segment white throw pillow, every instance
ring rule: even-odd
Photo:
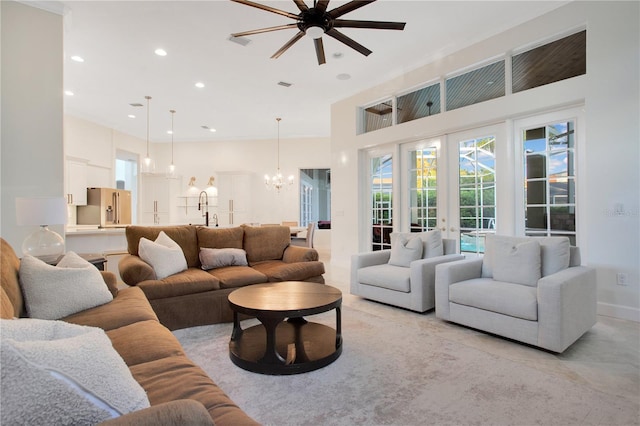
[[[570,242],[568,237],[523,237],[505,236],[490,234],[486,236],[485,245],[485,251],[483,259],[482,272],[482,277],[490,278],[493,277],[494,249],[494,240],[507,240],[516,243],[534,240],[539,242],[541,251],[541,269],[542,277],[558,272],[569,267],[570,259]]]
[[[138,253],[140,258],[150,265],[154,269],[157,279],[163,279],[171,275],[178,273],[187,269],[187,263],[182,248],[162,230],[154,242],[142,236],[139,241]]]
[[[441,231],[435,228],[434,230],[417,233],[390,233],[391,245],[393,247],[395,239],[399,237],[412,238],[419,238],[423,242],[423,246],[421,258],[424,259],[442,256],[444,253]]]
[[[493,242],[493,279],[497,281],[520,284],[530,286],[537,286],[537,282],[541,277],[541,252],[539,242],[533,239],[523,242],[516,242],[509,239],[497,238]]]
[[[200,248],[199,256],[203,271],[227,266],[248,266],[248,264],[245,250],[236,248],[225,248],[221,249],[211,248]]]
[[[32,256],[27,255],[21,259],[19,274],[21,286],[24,295],[26,308],[30,317],[42,319],[59,319],[81,311],[105,304],[113,300],[113,297],[97,268],[72,252],[68,252],[59,263],[69,267],[52,266]]]
[[[0,320],[1,337],[0,342],[0,356],[3,369],[0,396],[1,412],[0,423],[5,424],[95,424],[126,413],[149,407],[148,397],[143,389],[134,379],[128,367],[113,347],[105,332],[98,328],[75,325],[59,321],[48,321],[33,319],[18,319],[14,320]]]
[[[392,245],[390,257],[388,264],[398,266],[409,267],[411,262],[421,258],[423,247],[423,241],[419,238],[408,238],[404,236],[398,236]]]

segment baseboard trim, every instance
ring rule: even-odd
[[[640,322],[640,309],[626,306],[618,305],[611,304],[602,302],[598,302],[597,309],[597,314],[636,322]]]

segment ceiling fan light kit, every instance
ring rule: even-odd
[[[328,11],[329,0],[314,1],[313,7],[308,7],[304,0],[292,0],[301,12],[295,14],[248,0],[232,0],[232,1],[284,16],[297,22],[288,24],[241,32],[232,34],[234,38],[275,31],[297,28],[299,31],[275,53],[270,57],[275,59],[279,57],[305,35],[313,38],[318,64],[321,65],[326,63],[322,35],[326,34],[366,56],[373,52],[336,29],[337,28],[383,29],[392,30],[403,30],[407,23],[401,22],[373,21],[338,19],[343,15],[371,3],[376,0],[354,0]]]

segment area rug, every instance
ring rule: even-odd
[[[272,376],[253,373],[237,368],[228,357],[228,345],[232,324],[221,324],[174,331],[190,358],[202,367],[213,380],[251,417],[265,425],[627,425],[638,424],[637,408],[627,400],[595,390],[561,375],[553,375],[438,336],[416,322],[384,318],[343,305],[343,353],[335,362],[319,370],[299,375]],[[335,325],[335,314],[331,312],[308,318],[317,322]],[[243,321],[244,327],[254,324],[256,320]]]

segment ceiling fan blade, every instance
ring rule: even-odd
[[[301,31],[298,33],[284,45],[275,53],[270,58],[275,59],[279,57],[294,44],[305,35],[305,33]]]
[[[401,22],[375,21],[351,20],[337,19],[333,21],[333,27],[344,28],[355,28],[376,29],[399,30],[403,30],[406,24],[407,23]]]
[[[234,37],[241,37],[256,34],[281,30],[285,29],[296,28],[297,24],[294,23],[290,24],[264,28],[260,29],[252,30],[236,33],[230,34]]]
[[[364,55],[367,56],[373,52],[355,41],[347,36],[341,33],[334,28],[333,28],[326,32],[326,34],[343,43]]]
[[[322,38],[316,38],[318,39],[314,39],[314,43],[318,62],[318,66],[326,63],[324,50]]]
[[[296,4],[300,11],[305,11],[309,9],[307,5],[305,4],[303,0],[293,0],[295,4]]]
[[[292,19],[298,19],[298,15],[268,6],[257,3],[247,0],[231,0],[231,1],[246,5],[253,7],[270,12],[274,13],[288,17]]]
[[[345,14],[376,1],[377,0],[353,0],[328,12],[331,17],[335,19]]]
[[[315,9],[321,13],[323,13],[325,12],[329,2],[329,0],[319,0],[315,6]]]

